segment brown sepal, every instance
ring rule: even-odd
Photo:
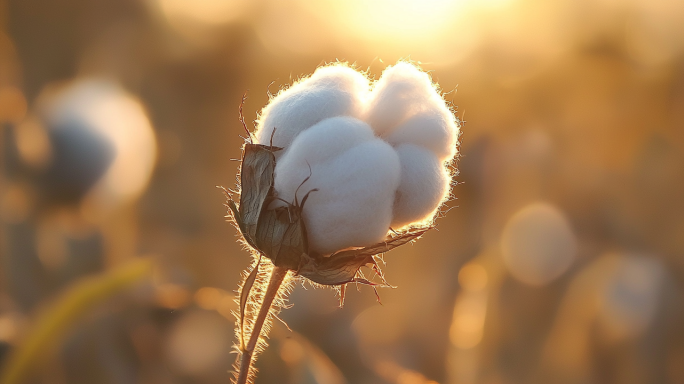
[[[432,227],[429,227],[400,234],[389,238],[385,241],[371,246],[358,249],[339,251],[327,257],[314,255],[307,255],[305,262],[299,272],[299,274],[319,284],[326,285],[338,285],[353,282],[359,269],[366,264],[376,265],[373,256],[386,252],[417,239]]]

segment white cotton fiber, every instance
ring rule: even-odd
[[[395,65],[387,68],[375,85],[369,96],[367,108],[366,121],[371,125],[378,135],[385,135],[395,128],[407,118],[430,107],[435,102],[443,102],[434,88],[428,75],[409,63],[405,62],[400,62]]]
[[[450,160],[455,154],[459,129],[454,116],[445,106],[439,106],[436,108],[419,113],[408,119],[387,134],[382,138],[395,147],[402,144],[412,144],[421,146],[432,151],[442,161]]]
[[[304,207],[304,218],[307,229],[310,250],[326,254],[345,248],[371,245],[385,239],[392,219],[393,198],[400,179],[400,166],[397,154],[389,144],[375,137],[365,123],[351,118],[337,118],[327,120],[311,128],[296,138],[288,152],[283,155],[276,165],[275,187],[279,197],[290,202],[294,201],[294,192],[310,173],[311,177],[300,189],[298,196],[299,200],[311,189],[319,189],[311,194]]]
[[[313,75],[296,83],[289,88],[281,92],[262,110],[256,134],[258,143],[267,145],[271,143],[271,133],[276,129],[273,139],[273,145],[284,148],[289,146],[299,133],[324,119],[337,116],[350,116],[359,117],[362,112],[364,99],[369,87],[369,81],[364,75],[344,65],[334,65],[317,69]]]
[[[401,166],[401,178],[395,197],[393,212],[393,217],[391,225],[393,229],[399,229],[413,223],[432,219],[436,210],[448,195],[451,177],[443,164],[430,150],[411,144],[402,144],[396,148]]]
[[[301,133],[291,145],[290,149],[293,155],[281,158],[278,163],[293,161],[299,162],[306,160],[310,164],[318,164],[329,160],[338,156],[348,149],[367,141],[375,139],[373,132],[369,125],[360,120],[350,117],[343,116],[326,119],[322,121]]]

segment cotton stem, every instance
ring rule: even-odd
[[[248,379],[250,368],[252,364],[252,357],[258,341],[261,335],[261,331],[265,321],[270,311],[273,301],[276,297],[283,281],[289,270],[280,267],[274,266],[269,281],[267,289],[264,296],[248,342],[240,357],[239,368],[236,384],[246,384]]]

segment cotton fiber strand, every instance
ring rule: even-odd
[[[401,62],[386,69],[373,86],[366,76],[345,65],[335,65],[319,68],[313,75],[298,82],[276,96],[262,111],[258,125],[257,139],[260,144],[270,144],[273,130],[273,145],[284,148],[276,153],[275,189],[279,198],[290,203],[295,203],[295,191],[301,186],[296,200],[300,201],[309,190],[318,189],[310,194],[303,211],[310,249],[321,254],[328,254],[341,249],[367,246],[384,240],[390,228],[397,229],[430,223],[439,207],[448,195],[451,179],[447,166],[457,153],[459,129],[458,122],[427,74],[409,63]]]
[[[339,65],[319,68],[311,77],[302,80],[278,94],[263,110],[258,124],[257,137],[257,143],[269,145],[274,128],[276,129],[272,144],[279,147],[287,147],[301,131],[327,118],[338,116],[351,116],[358,117],[362,112],[362,101],[368,91],[369,83],[367,78],[362,74],[346,66]]]

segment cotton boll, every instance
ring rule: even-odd
[[[322,121],[303,132],[297,137],[290,147],[290,155],[281,157],[277,165],[282,173],[297,167],[292,167],[287,163],[306,164],[319,164],[340,155],[345,151],[357,145],[375,139],[372,129],[363,121],[350,117],[334,117]],[[309,174],[308,165],[304,177],[295,177],[295,175],[288,175],[289,181],[298,185]]]
[[[642,335],[654,323],[667,278],[666,270],[663,265],[655,259],[638,255],[628,255],[617,259],[619,261],[612,271],[604,274],[606,281],[599,293],[600,297],[600,303],[598,316],[601,329],[612,341],[618,341]]]
[[[391,226],[396,229],[406,226],[412,223],[428,220],[432,218],[436,210],[448,194],[450,177],[442,162],[429,150],[415,145],[403,144],[396,148],[401,166],[401,172],[400,183],[396,193],[393,210],[393,217]]]
[[[401,62],[386,69],[370,94],[366,119],[378,135],[382,136],[387,134],[408,117],[435,105],[445,104],[433,86],[429,76],[408,62]]]
[[[394,194],[400,180],[400,166],[397,154],[389,144],[377,138],[373,138],[349,149],[340,155],[319,163],[311,163],[311,179],[301,187],[300,196],[312,189],[319,189],[310,194],[303,211],[304,220],[307,227],[309,246],[311,250],[323,254],[328,254],[338,250],[354,246],[367,246],[384,240],[390,226]],[[279,197],[289,201],[293,199],[296,188],[300,185],[303,178],[309,175],[309,166],[306,161],[307,156],[293,150],[285,154],[276,166],[275,187]],[[292,144],[303,150],[316,150],[309,146],[299,146],[298,141],[308,139],[302,135]]]
[[[414,144],[429,149],[442,161],[450,159],[455,155],[459,128],[453,114],[446,107],[432,109],[418,114],[408,119],[389,133],[384,139],[395,147],[401,144]]]
[[[267,145],[271,143],[271,136],[274,129],[273,140],[273,145],[284,148],[289,146],[299,133],[324,119],[337,116],[360,116],[364,99],[369,87],[368,79],[362,74],[348,67],[341,65],[318,68],[313,75],[295,84],[275,97],[262,111],[256,135],[258,143]]]

